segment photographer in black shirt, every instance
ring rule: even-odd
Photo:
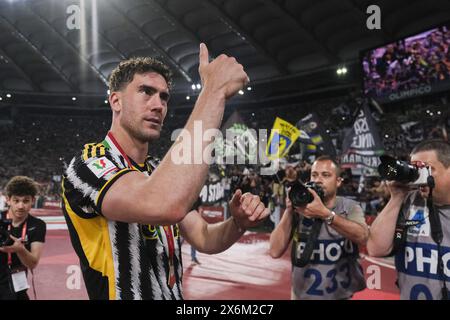
[[[27,293],[28,286],[27,275],[28,270],[32,270],[38,265],[42,252],[45,240],[46,228],[45,222],[29,214],[34,203],[38,188],[36,183],[30,178],[23,176],[15,176],[6,184],[6,200],[9,207],[7,211],[0,213],[0,287],[0,300],[29,300]]]

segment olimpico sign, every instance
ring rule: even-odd
[[[425,94],[430,93],[432,90],[432,86],[428,85],[417,88],[405,91],[402,91],[398,93],[393,93],[389,95],[389,100],[391,101],[395,101],[404,98],[419,96]]]

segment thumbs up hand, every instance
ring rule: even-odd
[[[250,81],[242,65],[238,63],[234,57],[230,57],[224,54],[222,54],[210,62],[209,57],[208,49],[204,43],[200,43],[199,62],[199,73],[201,78],[203,90],[208,90],[214,93],[220,93],[225,99],[229,99],[245,86]]]

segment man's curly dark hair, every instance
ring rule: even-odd
[[[120,62],[119,64],[112,72],[109,78],[109,89],[111,92],[123,90],[122,89],[133,80],[135,74],[143,74],[149,72],[155,72],[163,76],[167,83],[169,90],[172,86],[172,73],[167,65],[158,60],[151,57],[136,57]]]
[[[38,192],[38,186],[36,182],[32,179],[28,177],[24,176],[16,176],[9,180],[5,188],[7,197],[16,196],[26,196],[31,195],[29,196],[35,197]]]

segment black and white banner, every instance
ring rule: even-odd
[[[344,139],[341,158],[341,166],[344,168],[357,168],[376,169],[380,163],[379,156],[385,152],[380,137],[379,130],[370,112],[368,105],[366,103],[360,110],[356,118],[352,128]]]

